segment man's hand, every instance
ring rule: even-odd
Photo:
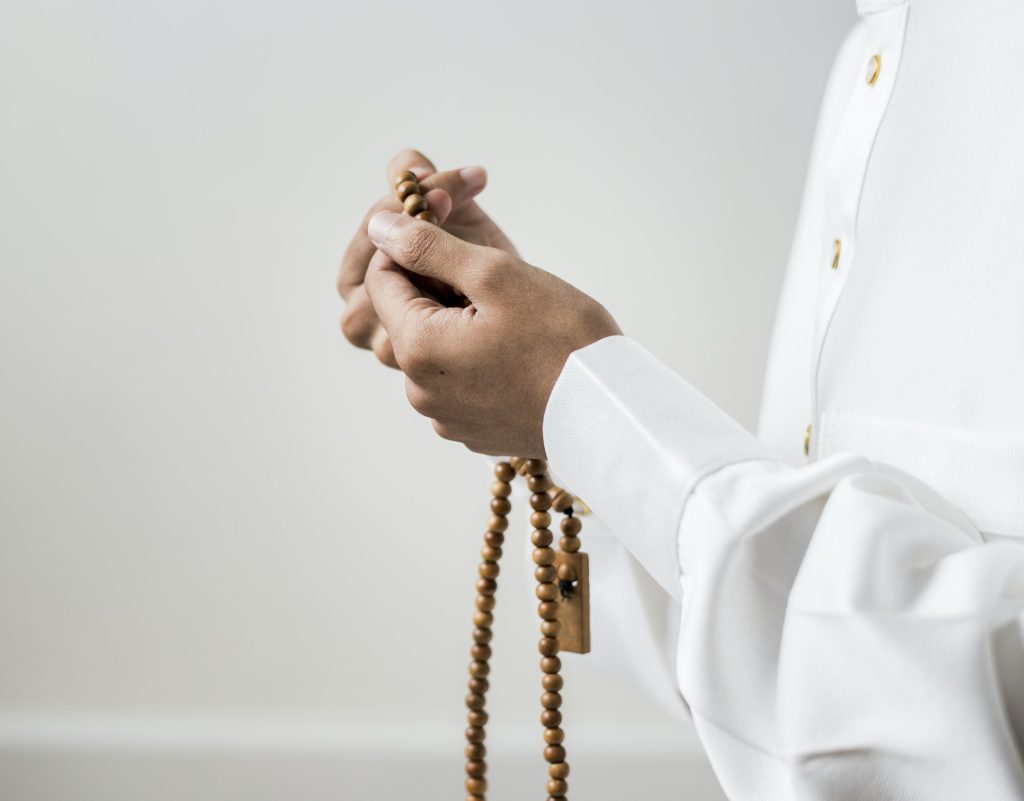
[[[622,333],[613,318],[599,303],[567,283],[501,249],[465,242],[433,225],[397,213],[381,212],[369,219],[368,234],[378,253],[372,258],[365,280],[366,291],[390,339],[397,364],[405,374],[408,400],[417,411],[431,419],[439,436],[462,442],[471,450],[492,455],[546,456],[541,428],[549,394],[569,354],[603,337]],[[464,294],[472,304],[465,308],[446,307],[422,292],[410,277],[410,272],[440,280]]]
[[[385,329],[381,326],[363,285],[365,273],[376,248],[367,235],[367,221],[379,211],[401,211],[401,206],[392,188],[393,178],[409,169],[416,173],[426,193],[425,197],[431,210],[445,228],[463,240],[497,248],[512,254],[516,252],[510,241],[490,218],[473,200],[486,186],[487,176],[481,167],[472,167],[440,173],[426,157],[413,149],[397,154],[388,165],[389,193],[371,207],[348,247],[341,263],[337,284],[339,293],[347,304],[341,320],[341,328],[347,339],[358,347],[372,349],[382,363],[397,368],[391,343]]]

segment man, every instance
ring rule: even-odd
[[[482,453],[543,456],[681,609],[675,670],[679,689],[725,791],[733,799],[1024,799],[1024,102],[1024,5],[1010,0],[857,0],[861,19],[837,56],[823,105],[803,205],[776,324],[757,439],[622,333],[603,306],[550,274],[522,262],[499,229],[472,200],[486,182],[481,169],[439,173],[418,153],[403,153],[390,168],[420,174],[444,230],[398,215],[390,199],[375,206],[344,258],[339,284],[348,304],[342,327],[349,338],[405,373],[409,400],[443,435]],[[412,273],[449,283],[470,299],[469,308],[444,308],[419,290]]]

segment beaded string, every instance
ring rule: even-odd
[[[487,801],[485,727],[489,717],[485,709],[489,681],[493,617],[501,557],[511,509],[511,483],[517,474],[525,476],[530,493],[533,554],[541,638],[538,644],[542,676],[541,721],[545,746],[543,756],[548,765],[547,801],[566,801],[569,769],[561,724],[562,687],[559,634],[562,625],[558,618],[560,602],[574,591],[579,577],[572,565],[564,561],[556,567],[556,551],[552,548],[551,511],[563,514],[559,546],[562,554],[578,554],[582,524],[573,514],[574,496],[551,483],[545,460],[516,458],[497,463],[494,470],[495,479],[491,488],[490,515],[478,569],[476,608],[474,615],[468,686],[465,764],[467,801]],[[395,190],[406,214],[436,224],[436,218],[428,208],[416,175],[407,171],[396,178]]]

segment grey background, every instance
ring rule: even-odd
[[[626,330],[746,424],[754,425],[770,327],[798,204],[818,103],[833,54],[855,16],[850,0],[549,2],[78,2],[0,3],[0,644],[0,795],[5,799],[321,799],[388,795],[428,800],[460,794],[462,706],[473,569],[489,479],[472,453],[435,438],[428,423],[406,406],[400,377],[341,340],[333,281],[338,257],[369,204],[386,191],[383,167],[394,150],[417,146],[443,167],[483,163],[492,179],[482,202],[530,260],[574,282],[606,303]],[[712,779],[690,732],[641,697],[581,667],[570,677],[576,797],[716,798]],[[506,571],[492,704],[497,800],[539,794],[534,628],[522,574]]]

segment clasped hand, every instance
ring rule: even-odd
[[[487,175],[478,167],[439,174],[419,152],[405,151],[390,162],[389,177],[410,169],[418,175],[430,206],[440,224],[436,226],[401,214],[399,201],[392,196],[375,203],[345,254],[337,286],[347,303],[341,329],[354,345],[373,349],[381,361],[405,373],[407,398],[415,410],[432,420],[435,431],[443,438],[461,442],[476,453],[545,457],[542,424],[548,397],[569,354],[601,338],[621,333],[614,319],[601,304],[561,279],[520,259],[508,239],[472,199],[484,189]],[[447,306],[437,300],[417,275],[445,283],[467,298],[469,306]]]

